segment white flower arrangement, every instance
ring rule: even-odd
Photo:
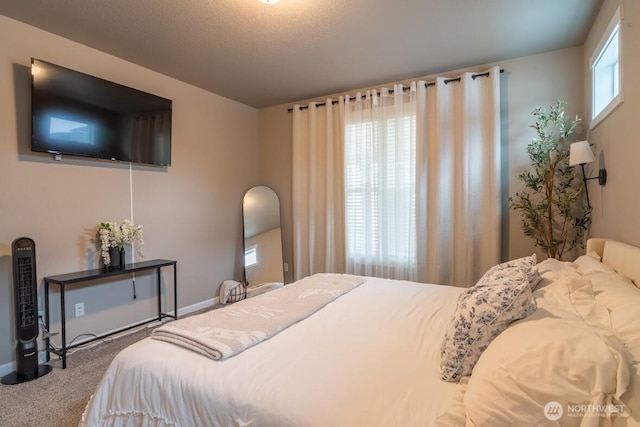
[[[101,222],[98,231],[101,244],[101,253],[105,266],[111,265],[111,260],[109,252],[110,248],[121,247],[125,245],[135,244],[136,252],[138,256],[143,257],[143,234],[142,225],[136,225],[126,218],[120,226],[115,222]]]

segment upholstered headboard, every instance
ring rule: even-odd
[[[635,285],[640,287],[640,248],[628,244],[613,240],[597,238],[592,238],[587,241],[587,253],[595,252],[601,257],[602,263],[611,267],[620,273],[632,279]]]

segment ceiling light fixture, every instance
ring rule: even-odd
[[[277,3],[280,0],[260,0],[260,2],[267,4]]]

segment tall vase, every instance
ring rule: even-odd
[[[109,247],[110,262],[111,260],[109,267],[108,265],[108,270],[112,271],[115,270],[123,270],[125,266],[125,252],[124,247]]]

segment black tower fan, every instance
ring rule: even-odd
[[[37,294],[35,252],[35,242],[29,238],[23,237],[13,241],[12,246],[14,293],[14,307],[16,315],[16,337],[17,341],[16,354],[16,370],[2,378],[2,384],[17,384],[33,380],[50,372],[52,368],[50,365],[39,365],[37,343],[38,331]]]

